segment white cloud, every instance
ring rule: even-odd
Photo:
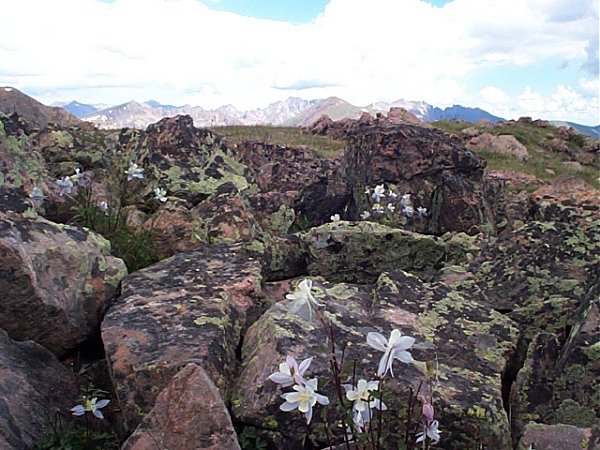
[[[579,95],[588,109],[599,96],[588,88],[598,77],[592,66],[597,60],[597,0],[541,0],[455,0],[438,9],[421,0],[331,0],[322,14],[311,23],[299,25],[253,18],[213,10],[199,0],[116,0],[111,5],[97,0],[23,0],[4,3],[2,17],[12,17],[0,26],[0,83],[36,92],[49,102],[61,92],[62,99],[95,102],[117,102],[155,98],[169,104],[191,103],[209,107],[230,103],[242,108],[258,107],[292,94],[308,98],[336,95],[361,106],[376,100],[417,99],[441,106],[477,99],[501,108],[544,113],[550,105],[579,104],[566,91]],[[500,70],[505,66],[528,66],[554,57],[573,67],[585,67],[589,72],[583,84],[559,78],[560,71],[539,77],[555,77],[554,86],[564,85],[559,97],[545,98],[536,92],[535,80],[523,79],[523,94],[506,106],[506,99],[491,88],[474,94],[464,80],[481,69]]]

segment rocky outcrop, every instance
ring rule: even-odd
[[[200,366],[190,363],[175,375],[164,390],[158,396],[154,407],[144,418],[136,430],[122,446],[121,450],[153,450],[158,448],[209,450],[240,450],[236,434],[233,428],[229,414],[218,390],[205,372]]]
[[[486,151],[511,156],[521,161],[529,159],[529,154],[526,147],[521,143],[512,135],[495,135],[485,132],[469,138],[466,144],[467,148],[471,150]]]
[[[181,253],[124,278],[122,285],[122,294],[110,308],[102,323],[101,333],[113,383],[127,425],[132,432],[145,415],[151,411],[158,395],[169,383],[175,374],[190,362],[202,366],[225,398],[235,372],[235,353],[248,318],[259,311],[257,301],[261,283],[260,266],[257,261],[246,257],[226,246],[213,245],[185,253]]]
[[[109,255],[110,243],[100,236],[85,229],[52,223],[42,218],[34,220],[19,218],[10,219],[0,214],[0,290],[5,298],[0,304],[0,327],[7,331],[13,339],[22,340],[28,339],[38,342],[59,356],[83,342],[96,332],[108,301],[115,293],[119,282],[126,274],[126,268],[122,261]]]
[[[56,419],[55,414],[62,416],[73,406],[77,393],[72,373],[60,363],[52,353],[43,347],[31,341],[17,342],[12,339],[0,328],[0,400],[0,449],[28,449],[33,447]]]

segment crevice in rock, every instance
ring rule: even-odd
[[[516,381],[519,371],[523,368],[526,358],[529,345],[532,339],[522,331],[519,338],[514,352],[511,358],[507,362],[501,377],[501,385],[503,406],[509,419],[511,428],[511,436],[513,433],[511,403],[511,391],[513,386]],[[518,442],[518,437],[512,436],[512,443]]]

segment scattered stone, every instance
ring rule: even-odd
[[[4,330],[0,330],[0,449],[31,449],[45,433],[49,432],[57,411],[62,418],[66,417],[78,394],[71,372],[62,365],[52,353],[35,342],[29,341],[19,342],[12,340]]]
[[[121,450],[189,449],[202,450],[239,450],[240,446],[228,412],[220,393],[204,370],[198,365],[190,363],[178,372],[158,396],[154,407],[144,418],[135,431],[122,446]]]

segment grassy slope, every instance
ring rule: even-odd
[[[322,136],[317,136],[302,132],[300,128],[288,127],[260,126],[225,126],[223,127],[214,127],[213,130],[217,133],[225,136],[230,143],[234,144],[238,144],[244,141],[257,141],[277,145],[292,147],[304,147],[315,152],[319,156],[326,158],[332,157],[344,151],[344,142],[335,140]]]
[[[529,124],[515,122],[503,126],[485,127],[484,131],[497,135],[504,134],[513,134],[517,140],[527,147],[531,157],[526,161],[520,161],[513,157],[483,150],[477,153],[487,161],[487,168],[491,170],[500,169],[512,170],[533,175],[542,180],[549,181],[562,174],[570,174],[582,179],[596,188],[600,189],[598,178],[600,174],[600,167],[583,166],[583,170],[578,172],[567,167],[562,164],[566,159],[562,155],[543,148],[542,144],[550,141],[557,136],[558,129],[550,127],[544,128]],[[479,129],[479,125],[463,122],[451,122],[442,121],[433,123],[434,126],[444,131],[460,136],[463,129],[474,127]],[[583,138],[577,138],[569,144],[575,150],[583,144]]]

